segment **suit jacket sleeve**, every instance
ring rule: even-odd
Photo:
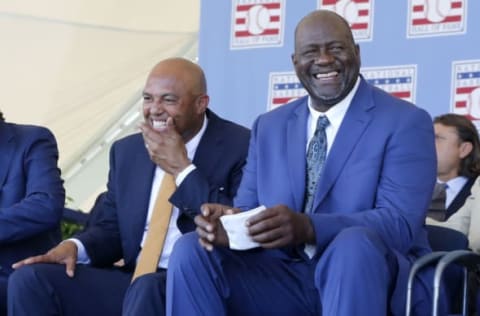
[[[234,197],[239,186],[242,176],[242,171],[245,164],[250,133],[247,129],[236,126],[226,122],[222,128],[217,128],[215,133],[223,136],[217,138],[217,143],[212,144],[207,140],[213,137],[205,135],[202,141],[206,141],[198,147],[194,162],[196,169],[190,172],[169,200],[177,207],[178,207],[181,213],[177,223],[179,228],[183,233],[194,230],[195,226],[193,220],[195,216],[199,214],[202,203],[219,203],[232,206]],[[229,135],[227,137],[222,134]]]
[[[0,243],[8,243],[28,238],[41,232],[51,230],[58,226],[61,218],[65,199],[65,194],[59,170],[57,166],[58,154],[57,144],[53,135],[49,130],[41,127],[15,125],[17,135],[12,166],[8,166],[10,175],[6,182],[1,189],[2,201],[0,205],[0,220],[1,224],[0,235]]]
[[[90,259],[93,266],[110,266],[116,261],[123,257],[122,247],[117,216],[117,211],[115,201],[116,192],[114,183],[117,176],[116,159],[116,145],[114,144],[110,152],[110,166],[109,177],[107,186],[108,190],[98,202],[100,204],[95,206],[98,210],[95,215],[95,220],[90,223],[86,230],[76,235],[75,238],[78,238],[83,244]]]
[[[379,175],[373,208],[358,212],[340,212],[328,214],[322,213],[310,215],[316,234],[317,251],[321,252],[336,235],[344,228],[355,226],[368,227],[377,232],[388,246],[402,253],[407,253],[412,247],[425,222],[425,215],[431,196],[436,176],[436,159],[432,124],[429,116],[424,110],[416,110],[404,112],[408,114],[398,118],[398,126],[389,138],[383,151],[383,156],[375,160],[381,169]]]

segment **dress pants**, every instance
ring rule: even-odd
[[[2,275],[0,275],[0,316],[4,316],[7,315],[7,292],[8,276]]]
[[[121,314],[123,298],[131,279],[132,274],[124,272],[118,269],[94,268],[87,265],[77,265],[74,278],[68,277],[65,272],[65,265],[55,264],[34,264],[22,267],[13,273],[9,278],[8,291],[8,314],[12,316],[26,315],[62,315],[71,316],[100,315],[104,316]]]
[[[225,248],[215,247],[211,253],[200,247],[197,233],[190,233],[183,236],[176,242],[169,264],[167,276],[167,315],[205,315],[230,315],[280,315],[371,316],[404,315],[404,309],[391,312],[390,298],[395,288],[398,270],[397,257],[372,230],[361,227],[351,227],[340,232],[319,257],[310,260],[289,257],[284,251],[256,249],[247,251],[233,251]],[[431,301],[424,298],[429,296],[429,291],[422,286],[416,286],[415,315],[430,315]]]
[[[160,269],[155,273],[146,274],[135,279],[128,289],[124,299],[123,308],[123,316],[165,316],[165,302],[166,280],[166,269]]]

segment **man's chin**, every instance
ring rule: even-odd
[[[314,97],[320,104],[327,106],[332,106],[337,104],[338,103],[342,100],[343,100],[344,96],[338,95],[333,96],[329,95],[318,95]]]

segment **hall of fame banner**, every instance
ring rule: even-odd
[[[466,33],[467,0],[408,0],[408,7],[407,38],[462,34]]]
[[[231,30],[230,43],[230,49],[246,49],[264,47],[269,47],[282,46],[284,33],[285,7],[285,0],[232,0]]]
[[[417,65],[403,65],[399,66],[371,67],[361,68],[361,72],[365,79],[370,83],[397,97],[413,103],[415,102],[416,81]]]
[[[368,41],[372,40],[373,26],[373,16],[374,0],[318,0],[317,9],[324,9],[336,12],[347,20],[352,30],[355,41],[359,42],[362,41]]]
[[[404,65],[400,66],[376,67],[370,67],[362,68],[361,72],[366,81],[372,84],[394,96],[413,103],[415,102],[416,78],[416,65]],[[305,90],[294,72],[271,72],[269,76],[269,84],[267,110],[271,110],[277,107],[294,100],[307,94],[307,91]]]
[[[464,115],[474,122],[479,128],[480,118],[480,60],[467,60],[465,61],[456,61],[452,62],[452,73],[451,112],[458,114]]]
[[[294,100],[307,94],[306,90],[305,90],[294,72],[271,72],[269,75],[269,83],[268,96],[267,111],[271,110]]]

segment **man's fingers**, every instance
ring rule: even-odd
[[[40,255],[27,258],[12,264],[12,268],[15,269],[17,269],[24,265],[27,265],[37,263],[47,263],[54,262],[48,255],[44,254],[45,255]]]
[[[210,214],[210,206],[206,204],[203,204],[201,207],[201,211],[203,216],[206,217],[208,217]]]
[[[199,241],[200,245],[208,251],[212,251],[213,249],[213,245],[207,241],[201,238],[199,238]]]
[[[69,277],[73,277],[74,275],[75,270],[76,266],[76,260],[74,260],[71,258],[69,258],[69,259],[65,261],[66,269],[66,273]]]
[[[207,220],[205,217],[201,216],[196,216],[194,219],[194,221],[197,226],[198,227],[208,232],[213,232],[215,227],[214,228],[214,224]]]

